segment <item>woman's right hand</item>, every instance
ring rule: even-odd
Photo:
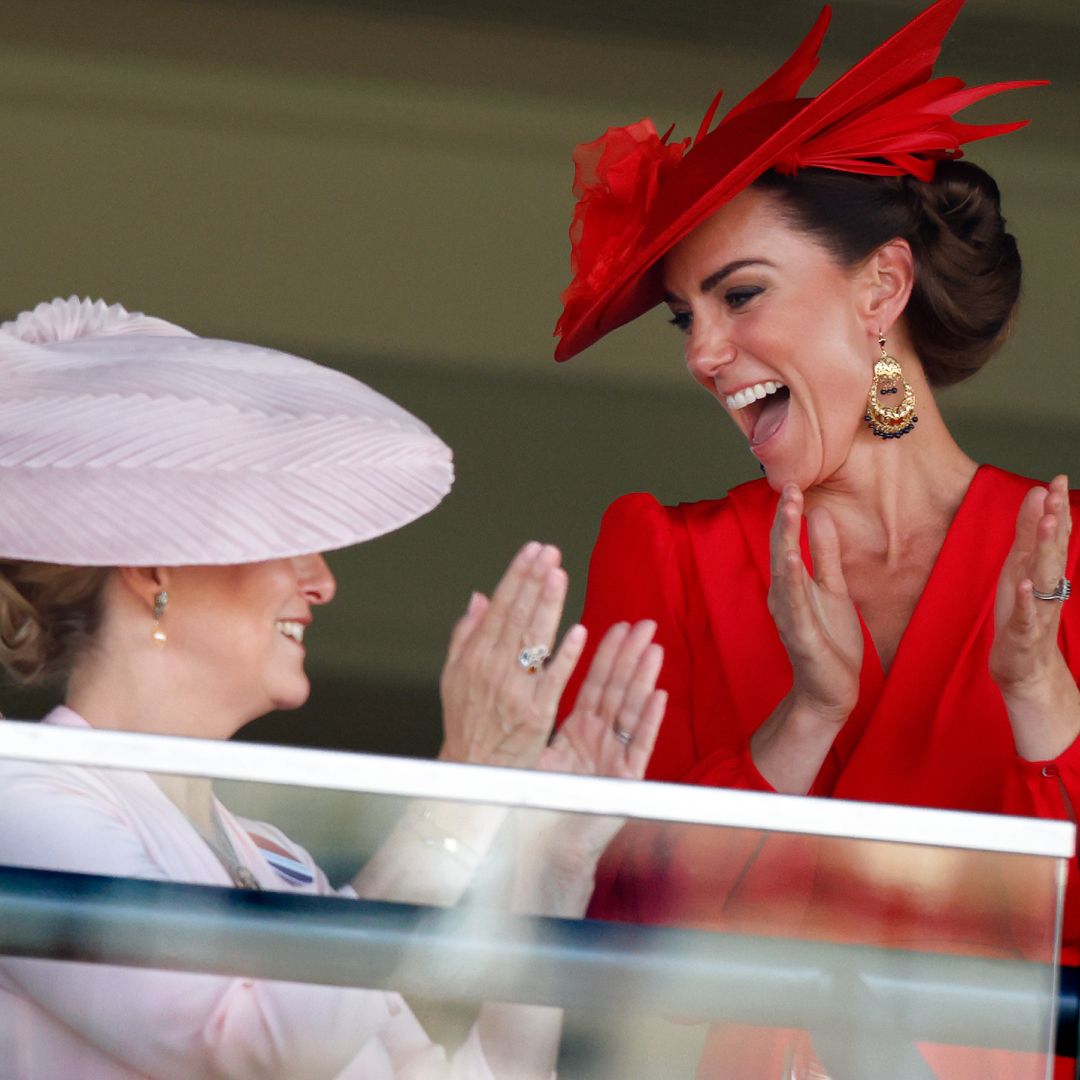
[[[547,744],[563,690],[584,646],[586,633],[581,626],[571,627],[550,659],[530,673],[518,659],[526,646],[552,648],[566,597],[567,579],[557,547],[531,542],[518,551],[490,599],[475,592],[464,615],[454,627],[440,683],[445,737],[441,760],[505,766],[533,767]]]
[[[781,494],[770,537],[771,575],[768,606],[793,667],[792,705],[838,727],[844,723],[858,700],[863,648],[863,635],[859,617],[849,594],[843,572],[839,536],[831,516],[825,509],[813,509],[806,518],[815,576],[808,574],[800,549],[800,533],[804,504],[802,492],[793,484],[787,484]]]
[[[750,739],[750,752],[760,775],[777,791],[799,795],[809,791],[835,738],[857,702],[863,649],[862,628],[843,575],[838,532],[830,515],[823,509],[812,510],[808,516],[808,531],[815,576],[807,572],[799,545],[804,500],[797,486],[788,483],[781,494],[770,538],[771,576],[768,605],[793,669],[793,687]]]
[[[655,686],[663,660],[663,649],[652,641],[657,623],[647,620],[633,625],[618,622],[607,631],[596,651],[573,708],[539,761],[540,770],[641,780],[651,755],[666,706],[667,694]],[[624,823],[622,818],[530,808],[517,812],[517,868],[512,905],[518,911],[567,917],[579,917],[585,910],[594,885],[594,871],[601,854]]]
[[[587,775],[642,779],[649,762],[667,702],[667,691],[655,689],[663,660],[663,648],[652,641],[658,627],[653,620],[644,620],[632,626],[625,622],[612,625],[601,640],[572,709],[540,759],[539,769]]]

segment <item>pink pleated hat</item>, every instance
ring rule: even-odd
[[[260,346],[199,337],[170,323],[113,305],[73,297],[41,304],[0,325],[0,556],[71,565],[142,566],[233,564],[333,550],[379,536],[407,524],[435,507],[449,491],[453,478],[451,450],[420,420],[356,379],[301,358]]]

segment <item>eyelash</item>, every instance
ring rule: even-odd
[[[724,294],[723,301],[731,310],[737,311],[765,290],[761,286],[744,286],[730,289]],[[692,314],[688,312],[674,312],[669,323],[684,333],[689,330],[692,322]]]
[[[732,289],[725,293],[724,302],[734,310],[738,310],[764,290],[760,286],[745,286]]]

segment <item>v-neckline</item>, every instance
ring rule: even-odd
[[[909,665],[908,656],[912,651],[911,640],[918,638],[921,625],[928,618],[927,611],[934,609],[936,595],[946,581],[950,589],[956,588],[966,575],[955,575],[957,556],[961,557],[966,565],[971,561],[972,552],[969,547],[959,542],[957,536],[964,536],[966,523],[975,506],[987,472],[992,466],[978,465],[949,523],[929,574],[897,643],[892,662],[887,671],[882,663],[879,651],[862,613],[856,604],[856,609],[864,638],[864,672],[880,684],[882,698],[896,678],[898,666],[902,671]]]
[[[892,688],[914,676],[906,673],[912,662],[908,657],[915,651],[910,642],[919,638],[924,624],[939,606],[938,598],[945,590],[964,589],[963,581],[979,578],[974,567],[983,570],[982,562],[988,549],[994,552],[991,558],[1000,559],[996,544],[981,545],[973,552],[971,545],[959,541],[968,533],[968,521],[979,512],[988,478],[993,474],[1006,477],[1011,475],[986,464],[978,466],[951,520],[926,582],[901,636],[888,673],[883,668],[877,648],[864,618],[855,606],[865,642],[861,678],[864,693],[870,687],[877,688],[877,700],[870,708],[871,713]],[[759,481],[733,491],[738,504],[755,495],[761,512],[744,518],[744,527],[753,520],[759,534],[749,546],[767,591],[771,579],[769,537],[779,495]],[[935,638],[942,650],[948,653],[950,640],[965,635],[970,624],[963,620],[954,620],[948,625],[935,624]],[[801,551],[808,572],[812,566],[805,520],[799,536]],[[992,605],[994,592],[991,588],[981,602]]]

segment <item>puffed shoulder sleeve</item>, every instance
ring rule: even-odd
[[[562,715],[568,713],[603,633],[616,621],[656,620],[656,640],[664,647],[664,664],[657,684],[668,692],[667,710],[647,774],[648,779],[765,791],[773,790],[757,769],[750,754],[749,735],[736,716],[728,670],[738,666],[734,657],[721,657],[695,553],[703,541],[708,550],[725,552],[724,563],[736,562],[735,525],[726,499],[672,507],[661,506],[651,495],[635,494],[618,499],[605,513],[590,565],[583,621],[589,632],[589,643],[563,698]],[[752,573],[744,573],[742,580],[754,580]],[[733,644],[729,634],[724,651]],[[776,636],[770,621],[767,630]]]
[[[620,497],[606,510],[591,558],[582,621],[589,633],[586,648],[564,693],[559,719],[564,718],[571,710],[600,640],[613,624],[651,619],[657,623],[656,641],[664,648],[664,664],[658,683],[670,695],[663,725],[647,774],[650,779],[678,780],[690,769],[693,759],[689,711],[690,658],[685,631],[686,587],[689,547],[679,508],[662,506],[652,495],[637,493]]]

